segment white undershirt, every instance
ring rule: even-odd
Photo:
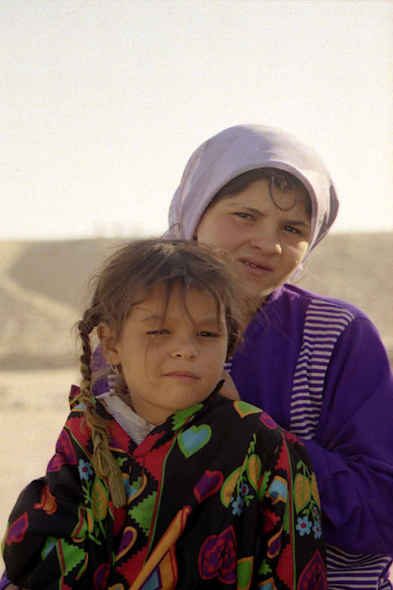
[[[116,421],[138,446],[144,439],[155,427],[155,425],[148,422],[134,412],[134,410],[122,399],[122,395],[110,392],[106,392],[95,397],[96,399],[103,403],[106,409]]]

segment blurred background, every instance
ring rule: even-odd
[[[335,228],[310,258],[300,286],[346,300],[365,310],[379,329],[393,364],[393,157],[393,59],[393,4],[388,0],[159,0],[24,0],[2,0],[0,7],[1,101],[2,153],[0,183],[0,319],[1,483],[4,498],[0,511],[0,529],[21,487],[44,470],[67,412],[67,394],[71,382],[77,380],[75,335],[71,330],[83,306],[83,290],[90,273],[115,246],[132,237],[160,235],[165,231],[168,206],[190,153],[205,139],[226,127],[241,123],[263,123],[286,129],[314,147],[321,154],[337,184],[342,204]]]

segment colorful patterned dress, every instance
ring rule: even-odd
[[[97,478],[91,466],[92,445],[88,427],[84,423],[84,406],[72,402],[79,389],[74,387],[71,394],[71,412],[57,442],[55,454],[48,464],[46,476],[31,483],[21,494],[11,514],[3,545],[7,576],[15,585],[32,590],[134,590],[209,589],[244,590],[260,588],[267,590],[326,590],[325,549],[321,531],[320,505],[315,477],[305,448],[293,435],[284,431],[264,412],[242,401],[231,402],[214,393],[198,405],[175,413],[156,427],[138,447],[98,401],[98,413],[107,420],[110,434],[110,447],[122,471],[127,498],[127,507],[115,509],[108,491],[108,482]]]

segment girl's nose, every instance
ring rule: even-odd
[[[180,340],[176,342],[172,350],[171,354],[172,358],[176,358],[188,360],[191,360],[198,357],[198,348],[197,343],[190,339],[183,339],[185,340]]]
[[[264,229],[251,237],[250,241],[250,245],[255,248],[258,248],[263,255],[282,255],[282,248],[279,236],[279,234],[273,229],[264,228]]]

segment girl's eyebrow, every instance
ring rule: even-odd
[[[217,324],[217,317],[215,316],[213,317],[208,317],[198,321],[198,325],[209,325],[209,326],[213,324],[216,326],[222,327],[225,323],[225,322],[221,320],[219,324]],[[157,320],[162,321],[165,319],[163,315],[158,314],[154,314],[152,315],[147,317],[140,320],[142,322],[156,321]]]
[[[228,203],[228,207],[237,207],[241,206],[244,209],[252,213],[261,217],[265,216],[265,214],[258,210],[258,209],[244,205],[245,204],[238,202],[240,203]],[[293,219],[295,220],[285,220],[285,223],[289,225],[302,226],[306,227],[310,227],[311,223],[303,220],[297,219]]]
[[[148,316],[140,320],[143,322],[159,320],[162,321],[164,318],[165,317],[159,314],[154,314],[149,316]],[[143,311],[145,311],[144,309]]]
[[[250,212],[261,216],[265,215],[262,212],[255,208],[249,207],[240,202],[238,203],[228,203],[228,207],[238,207],[240,206]]]
[[[217,320],[217,316],[211,318],[207,318],[199,322],[200,325],[214,325],[220,327],[224,326],[225,324],[226,323],[222,320],[221,319],[218,323]]]
[[[285,220],[285,224],[288,225],[299,226],[310,227],[311,224],[302,220]]]

